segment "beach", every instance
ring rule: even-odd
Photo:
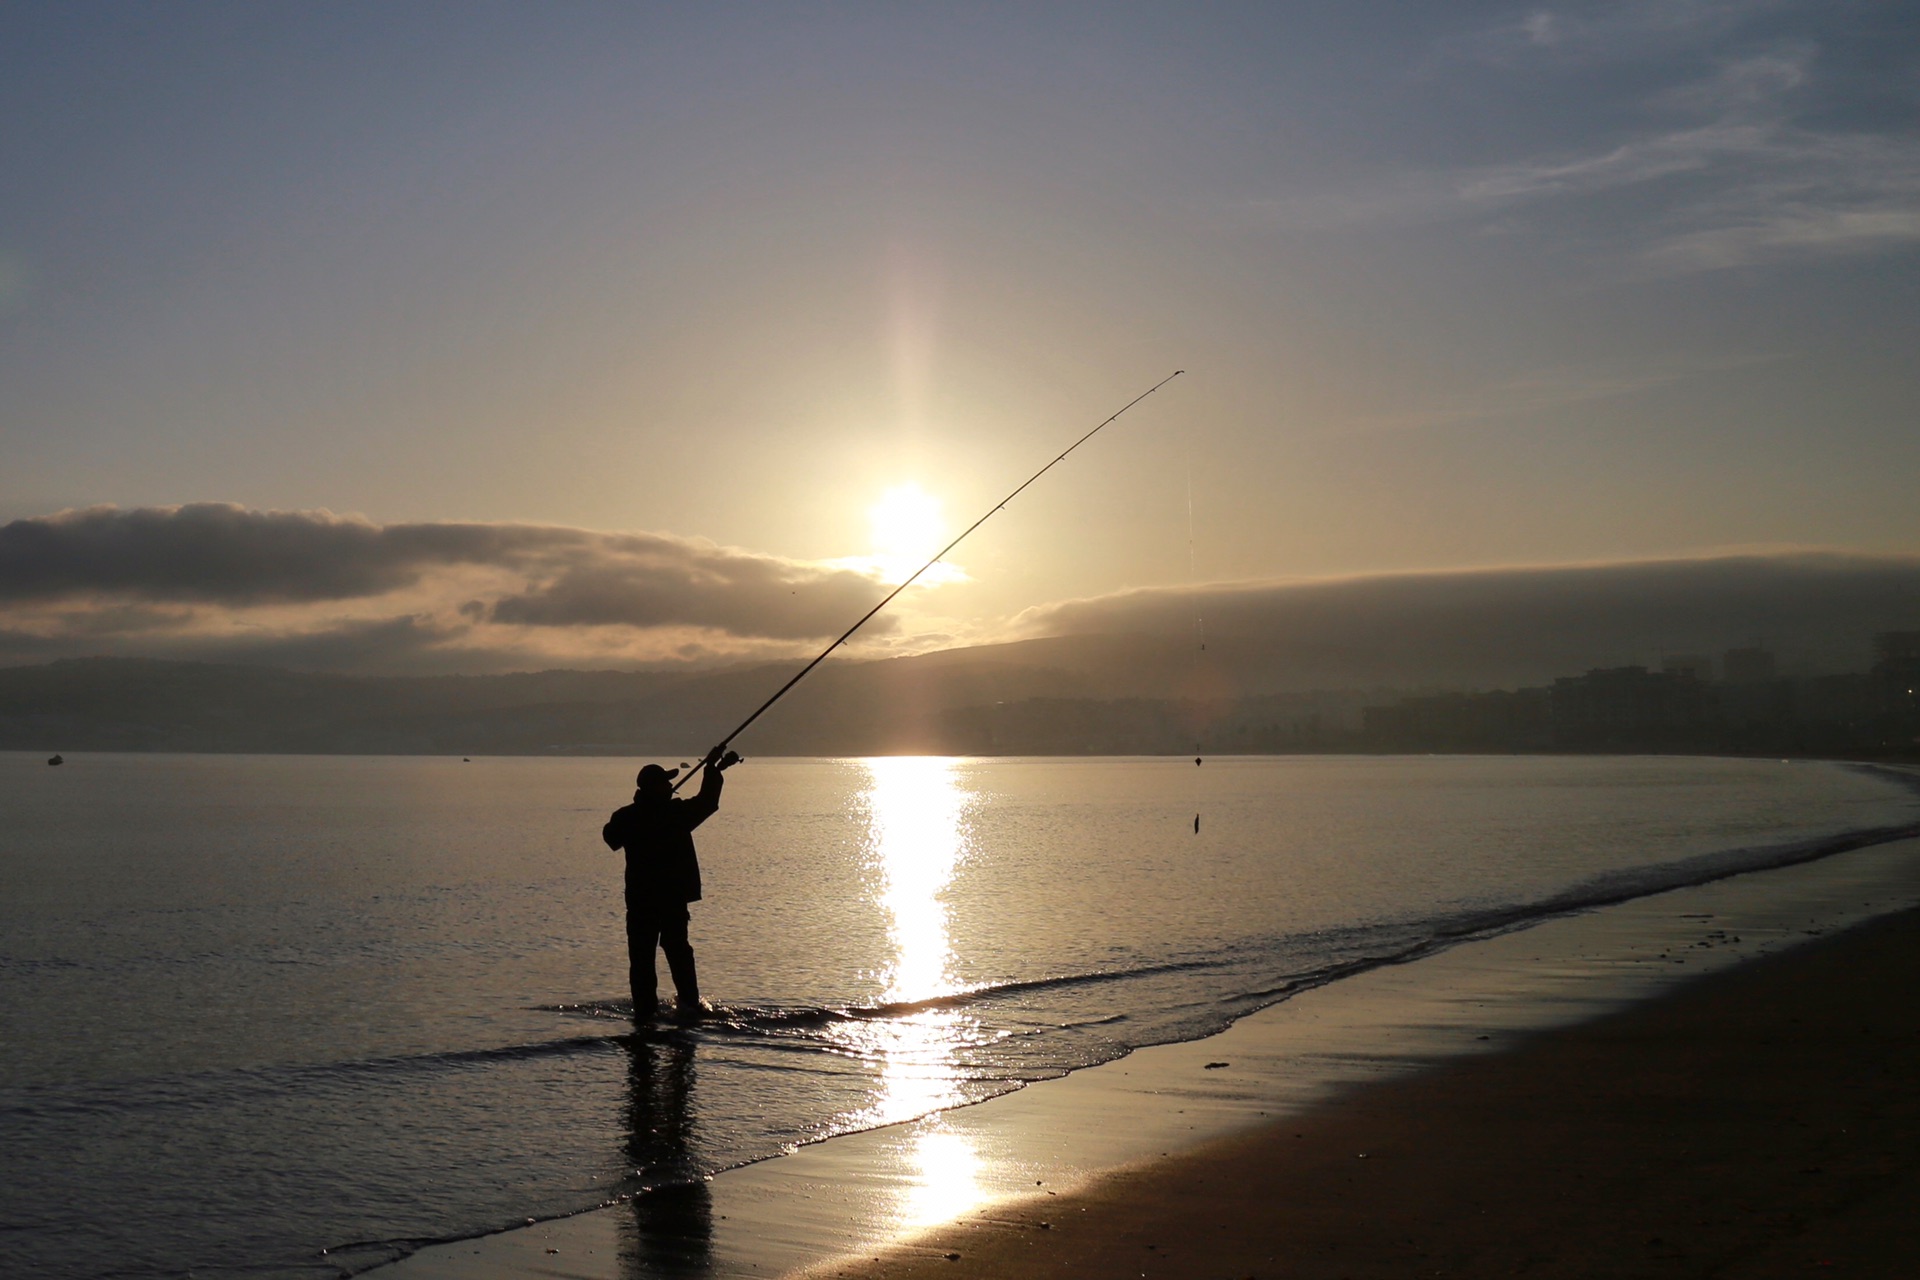
[[[1334,1102],[1253,1133],[1119,1171],[1065,1196],[1026,1198],[922,1236],[861,1265],[834,1264],[816,1275],[1284,1277],[1903,1275],[1920,1253],[1920,1028],[1920,913],[1909,911],[1699,980],[1650,1003],[1542,1036],[1520,1048],[1357,1089]]]

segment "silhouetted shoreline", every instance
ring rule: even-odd
[[[1001,650],[959,650],[894,661],[829,663],[741,745],[748,754],[796,756],[939,755],[997,756],[1264,755],[1323,753],[1688,754],[1913,760],[1920,750],[1920,632],[1880,635],[1871,665],[1853,673],[1779,674],[1765,650],[1729,650],[1717,675],[1710,656],[1677,655],[1656,670],[1642,666],[1597,668],[1540,686],[1476,691],[1366,687],[1196,695],[1172,682],[1165,697],[1125,691],[1143,675],[1119,660],[1072,673],[1012,660]],[[559,671],[483,676],[344,676],[261,667],[131,659],[79,659],[0,670],[0,750],[214,752],[302,754],[681,756],[791,673],[791,664],[757,664],[696,673]],[[1174,680],[1171,670],[1149,665],[1146,678]]]

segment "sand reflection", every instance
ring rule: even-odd
[[[964,1102],[957,1052],[978,1033],[976,1021],[965,1012],[928,1003],[957,991],[944,893],[968,852],[967,809],[970,797],[960,781],[956,762],[944,758],[894,757],[867,760],[868,865],[876,877],[878,902],[887,913],[892,956],[882,975],[882,1001],[902,1008],[858,1027],[859,1048],[881,1064],[880,1090],[863,1119],[868,1124],[893,1123]],[[913,1163],[898,1214],[903,1225],[927,1224],[950,1218],[980,1200],[978,1157],[964,1137],[945,1130],[936,1119],[913,1137],[908,1156]]]

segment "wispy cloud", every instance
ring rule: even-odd
[[[1725,62],[1709,78],[1660,94],[1651,105],[1667,112],[1710,115],[1704,122],[1658,131],[1598,151],[1499,166],[1460,176],[1456,190],[1465,206],[1485,209],[1641,187],[1647,199],[1629,253],[1646,268],[1668,271],[1708,270],[1793,258],[1842,255],[1920,241],[1920,139],[1906,134],[1820,131],[1797,120],[1792,97],[1811,80],[1812,49],[1797,47]]]
[[[1782,126],[1748,157],[1742,171],[1715,192],[1674,208],[1667,217],[1665,232],[1640,255],[1649,267],[1673,270],[1709,270],[1764,262],[1855,254],[1920,243],[1920,139],[1828,135]]]
[[[1461,201],[1476,208],[1495,207],[1518,201],[1586,194],[1649,183],[1677,174],[1702,172],[1732,157],[1752,158],[1765,155],[1772,145],[1771,131],[1747,124],[1721,123],[1698,128],[1681,130],[1615,146],[1603,152],[1493,167],[1468,173],[1456,180],[1455,193]]]
[[[1471,204],[1480,205],[1558,196],[1580,195],[1651,183],[1673,175],[1702,173],[1719,167],[1764,164],[1792,149],[1794,161],[1807,161],[1804,139],[1789,147],[1783,99],[1806,83],[1812,51],[1806,47],[1777,51],[1720,64],[1711,76],[1656,95],[1651,106],[1666,114],[1694,116],[1702,122],[1645,135],[1599,151],[1492,167],[1465,175],[1457,184],[1458,195]]]
[[[1442,60],[1511,64],[1550,58],[1563,61],[1613,59],[1630,54],[1635,56],[1722,37],[1757,16],[1788,7],[1782,0],[1621,0],[1597,5],[1539,7],[1481,29],[1466,32],[1442,41],[1437,53]]]
[[[1611,6],[1580,14],[1544,8],[1448,45],[1449,57],[1488,57],[1502,65],[1492,75],[1518,74],[1529,61],[1555,63],[1569,58],[1628,67],[1664,58],[1685,70],[1683,77],[1631,104],[1647,126],[1600,142],[1571,142],[1562,150],[1450,170],[1400,170],[1357,185],[1297,192],[1244,206],[1271,225],[1305,229],[1432,224],[1471,218],[1490,226],[1520,222],[1539,233],[1567,223],[1578,230],[1557,243],[1591,247],[1616,271],[1623,264],[1635,274],[1673,274],[1868,253],[1920,243],[1920,138],[1905,119],[1863,128],[1871,113],[1853,113],[1851,128],[1829,124],[1840,69],[1822,69],[1822,49],[1813,39],[1777,37],[1744,49],[1730,36],[1756,15],[1790,8],[1780,4],[1668,3]]]
[[[1413,430],[1489,421],[1642,394],[1677,384],[1696,376],[1768,363],[1780,357],[1764,355],[1670,361],[1629,369],[1582,368],[1568,367],[1539,369],[1497,380],[1450,400],[1426,404],[1417,409],[1358,415],[1350,421],[1354,429],[1382,431]]]

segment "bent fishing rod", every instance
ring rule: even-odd
[[[1079,438],[1001,499],[864,614],[824,650],[779,688],[732,731],[705,757],[723,768],[739,759],[736,755],[728,761],[730,743],[921,576],[936,565],[970,535],[1068,456],[1110,424],[1185,371],[1176,370],[1131,400]],[[673,787],[676,792],[694,776],[694,770],[688,770]]]

